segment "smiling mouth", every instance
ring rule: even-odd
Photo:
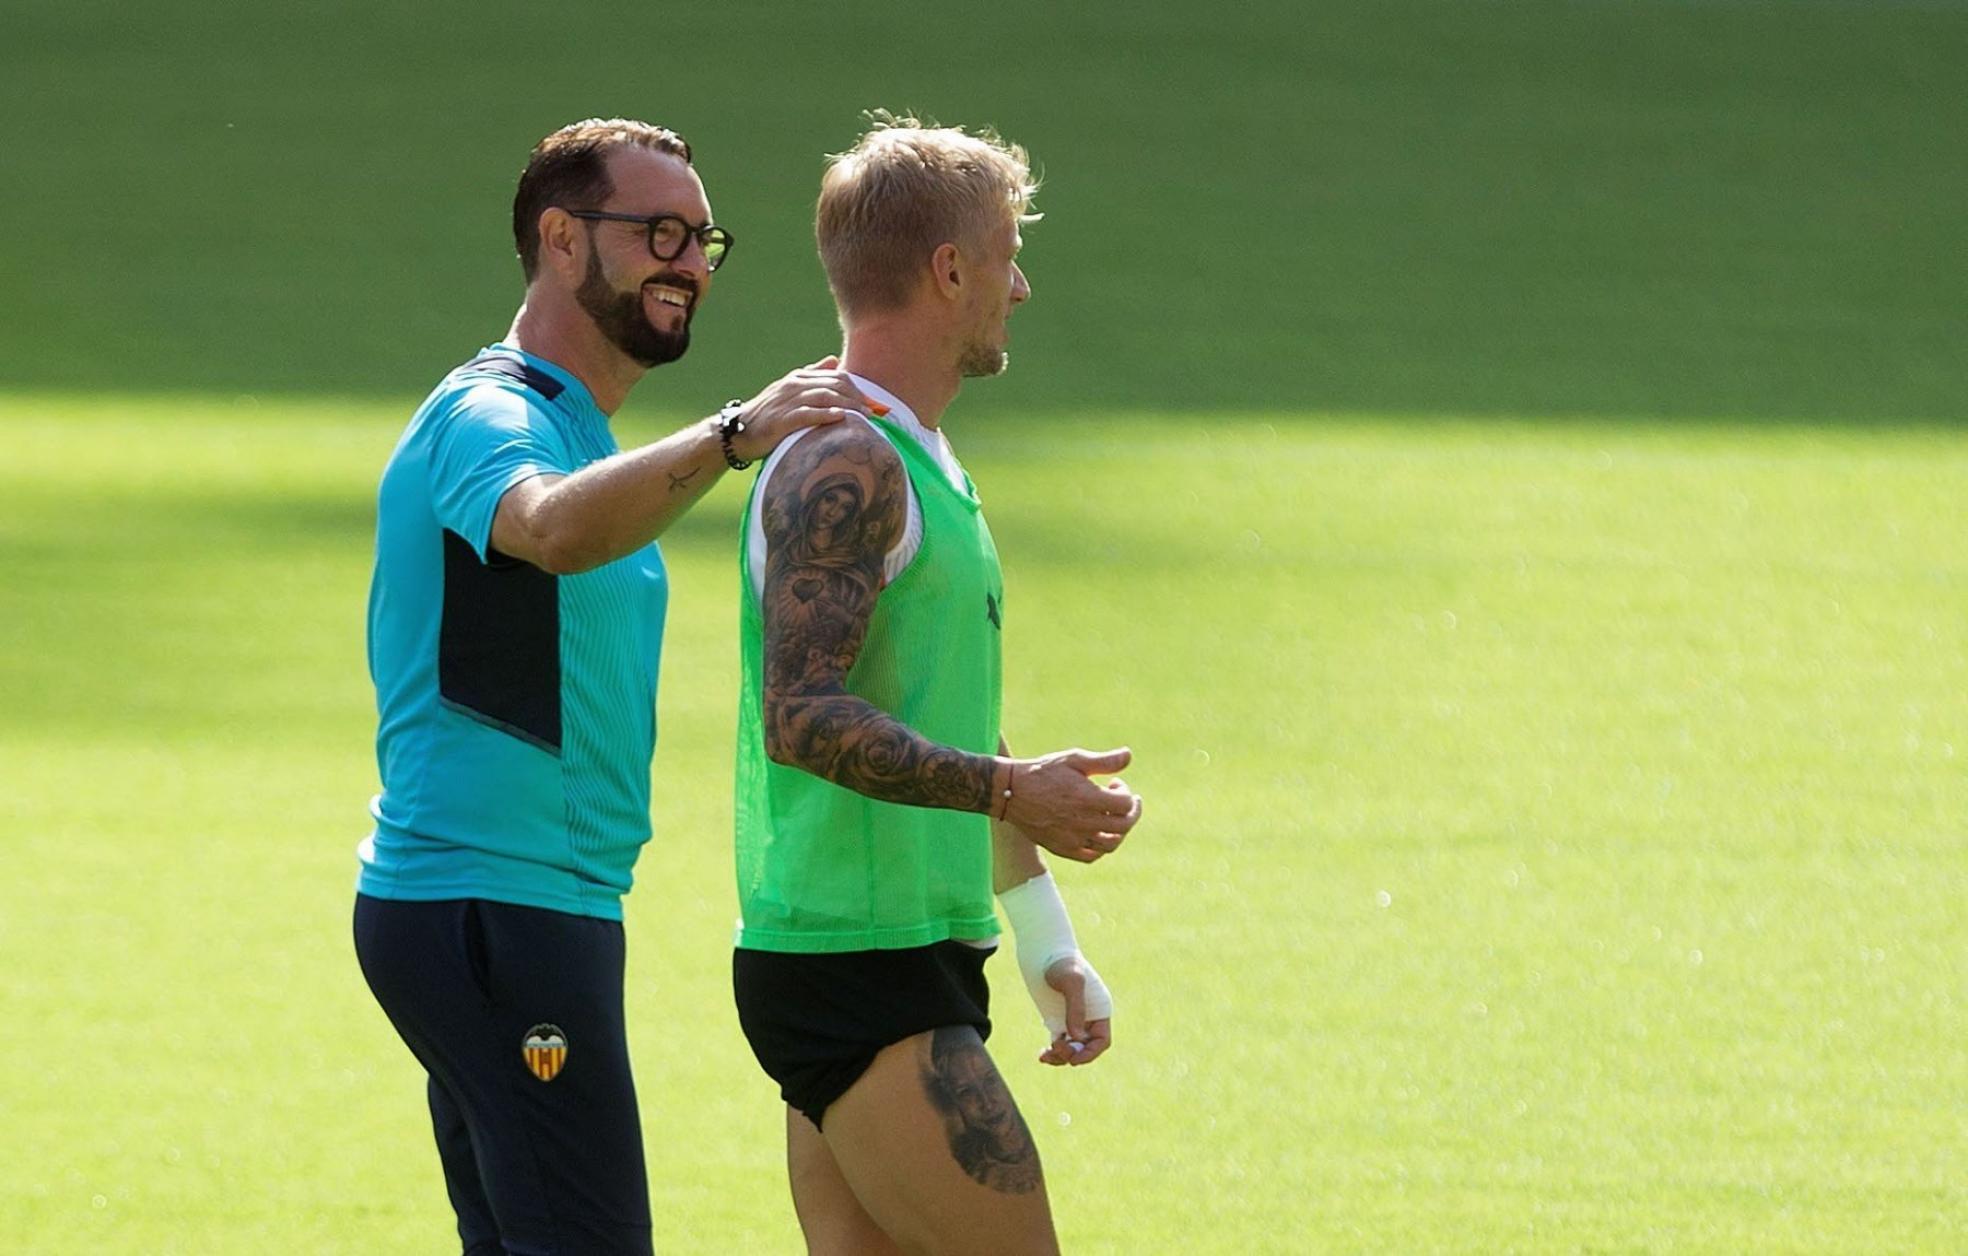
[[[664,284],[645,285],[644,292],[646,297],[652,298],[658,304],[686,311],[690,309],[694,295],[686,289]]]

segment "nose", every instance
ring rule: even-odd
[[[700,291],[708,284],[712,273],[701,240],[693,235],[687,241],[684,250],[667,264],[673,269],[685,274],[696,282]]]
[[[1011,291],[1011,301],[1014,305],[1023,303],[1031,297],[1031,287],[1022,270],[1013,262],[1013,281]]]

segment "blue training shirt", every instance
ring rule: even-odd
[[[578,378],[552,363],[501,343],[448,374],[416,412],[381,476],[367,651],[379,709],[377,751],[383,791],[370,804],[375,830],[359,847],[358,891],[378,898],[408,900],[479,898],[617,920],[639,850],[649,837],[650,766],[655,742],[655,697],[667,598],[666,568],[656,544],[588,572],[558,577],[491,549],[492,523],[499,499],[513,485],[539,474],[568,474],[618,451],[605,417]]]

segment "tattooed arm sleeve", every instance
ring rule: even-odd
[[[989,813],[997,760],[931,742],[843,687],[846,675],[858,657],[882,585],[884,555],[901,539],[906,513],[906,476],[897,454],[882,437],[856,421],[808,434],[786,453],[766,486],[761,505],[767,548],[763,595],[764,655],[763,721],[768,756],[867,796],[888,802]]]

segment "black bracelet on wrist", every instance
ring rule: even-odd
[[[751,460],[739,458],[734,447],[734,437],[743,433],[746,429],[744,410],[745,402],[741,399],[732,399],[721,408],[717,421],[717,429],[724,459],[727,465],[734,470],[743,470],[752,465]]]

